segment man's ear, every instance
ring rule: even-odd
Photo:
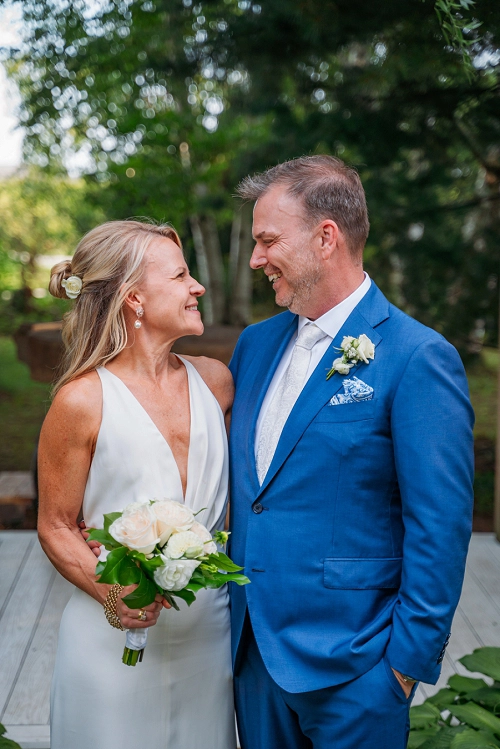
[[[338,225],[332,220],[329,219],[322,222],[319,227],[319,237],[321,244],[321,252],[323,259],[327,260],[331,258],[338,245],[340,231]]]

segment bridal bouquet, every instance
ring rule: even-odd
[[[174,609],[179,610],[175,597],[181,598],[190,606],[195,599],[195,593],[202,588],[219,588],[231,581],[243,586],[251,581],[239,571],[243,569],[231,561],[228,556],[217,549],[217,544],[223,546],[227,541],[229,533],[218,530],[213,537],[205,526],[198,522],[191,510],[182,503],[168,499],[130,504],[121,512],[104,514],[104,529],[90,529],[89,539],[101,543],[109,552],[106,559],[97,563],[96,574],[100,583],[125,586],[136,584],[137,588],[123,599],[129,608],[140,609],[154,602],[156,596],[159,592]],[[123,662],[127,665],[135,666],[146,645],[148,629],[127,630]]]

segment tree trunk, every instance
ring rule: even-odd
[[[214,316],[213,313],[213,298],[206,250],[198,216],[192,215],[190,218],[190,224],[194,245],[200,283],[205,287],[205,293],[203,297],[203,320],[206,325],[212,325]]]
[[[220,244],[218,231],[215,219],[211,215],[200,216],[199,224],[203,239],[207,261],[212,303],[212,324],[217,325],[223,322],[225,303],[225,295],[224,268]]]
[[[251,228],[252,224],[252,210],[250,205],[244,205],[235,212],[232,225],[229,266],[229,291],[228,320],[231,324],[245,326],[251,322],[252,279],[249,263],[253,247]]]

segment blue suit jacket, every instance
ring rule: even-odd
[[[297,316],[286,312],[246,329],[240,337],[230,365],[236,385],[230,440],[231,470],[232,558],[244,567],[252,582],[243,588],[232,587],[232,622],[233,654],[236,658],[247,606],[262,657],[273,679],[288,692],[309,691],[349,681],[373,667],[386,652],[391,666],[422,681],[436,683],[453,615],[460,596],[471,526],[473,498],[473,417],[464,370],[457,352],[443,337],[400,312],[373,286],[355,308],[302,391],[285,426],[263,485],[259,487],[254,456],[256,422],[265,393],[289,340],[297,328]],[[331,406],[330,398],[343,390],[344,377],[336,373],[328,382],[325,377],[344,335],[358,336],[364,332],[376,346],[375,361],[355,366],[347,377],[356,376],[374,389],[373,400]]]

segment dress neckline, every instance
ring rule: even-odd
[[[178,464],[172,449],[168,441],[156,424],[151,416],[131,390],[120,377],[112,372],[103,365],[102,368],[110,375],[117,380],[141,410],[151,425],[161,438],[171,456],[177,471],[178,476],[184,503],[186,502],[190,485],[190,463],[193,428],[193,401],[191,375],[189,365],[190,363],[185,360],[177,354],[175,354],[176,358],[182,363],[186,371],[188,382],[190,421],[188,451],[186,473],[186,488],[184,493],[181,475]]]

